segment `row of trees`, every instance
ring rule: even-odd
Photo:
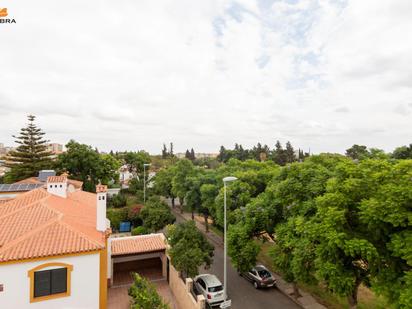
[[[233,159],[213,170],[196,167],[188,160],[182,160],[157,174],[155,189],[161,194],[172,198],[179,197],[192,212],[198,212],[207,217],[211,216],[216,226],[221,227],[223,223],[223,191],[222,177],[230,175],[236,176],[239,180],[229,185],[227,202],[229,229],[228,234],[229,252],[233,264],[242,272],[254,264],[260,248],[255,239],[268,234],[274,241],[272,256],[275,267],[292,283],[302,282],[322,285],[337,295],[346,296],[352,308],[357,306],[357,291],[361,284],[372,288],[379,294],[385,295],[389,302],[400,308],[412,308],[412,229],[412,160],[396,160],[378,155],[373,158],[365,157],[356,160],[340,155],[323,154],[309,157],[303,162],[289,164],[282,168],[272,161],[258,162],[254,160],[241,161]]]
[[[280,141],[277,141],[274,148],[272,149],[266,144],[262,146],[261,143],[259,143],[251,149],[244,149],[241,144],[235,144],[234,149],[227,149],[223,146],[221,146],[217,159],[221,162],[228,162],[231,158],[237,159],[241,161],[252,159],[258,161],[262,161],[271,160],[280,165],[284,166],[285,164],[303,160],[305,157],[309,156],[309,153],[305,153],[300,149],[298,149],[297,153],[289,141],[286,144],[284,149]]]

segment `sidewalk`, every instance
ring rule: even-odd
[[[279,290],[288,297],[303,308],[306,309],[326,309],[328,308],[317,302],[315,298],[308,293],[299,289],[300,296],[297,300],[293,296],[293,289],[292,285],[283,280],[278,274],[272,272],[277,281],[276,285]],[[204,223],[197,220],[194,220],[197,228],[214,244],[223,247],[224,245],[223,238],[213,232],[209,228],[209,232],[206,232]],[[186,221],[192,220],[191,213],[180,213],[180,208],[177,204],[176,207],[171,209],[175,216],[181,218]]]

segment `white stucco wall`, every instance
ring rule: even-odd
[[[24,263],[17,263],[0,265],[0,284],[4,284],[4,291],[0,293],[0,309],[23,309],[27,308],[34,309],[53,309],[57,308],[62,309],[99,309],[99,254],[91,254],[85,255],[69,257],[65,257],[58,259],[49,259],[40,261]],[[39,265],[53,262],[59,262],[73,265],[73,270],[71,273],[71,296],[30,303],[30,284],[28,274],[29,270]]]

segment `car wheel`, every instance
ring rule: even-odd
[[[258,289],[259,287],[256,281],[254,281],[253,285],[255,289]]]

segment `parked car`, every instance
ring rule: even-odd
[[[261,265],[257,265],[249,271],[241,274],[244,277],[248,280],[253,283],[253,284],[256,289],[261,288],[267,287],[271,287],[275,286],[276,282],[276,280],[270,272],[265,266]]]
[[[195,277],[194,280],[195,287],[197,291],[205,297],[206,301],[211,307],[218,305],[224,301],[224,296],[223,285],[215,275],[209,274],[202,274]]]

